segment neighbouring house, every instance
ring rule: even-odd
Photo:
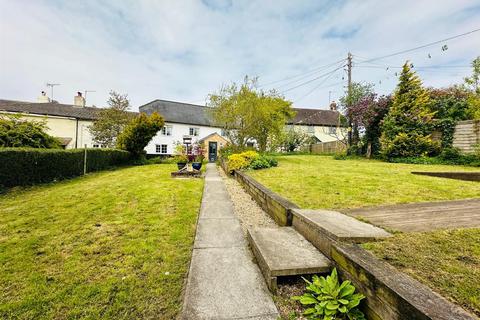
[[[346,139],[347,131],[346,127],[341,125],[341,115],[337,110],[336,103],[332,102],[330,105],[330,110],[320,109],[294,108],[296,115],[292,120],[287,123],[287,128],[293,128],[296,130],[300,130],[314,137],[317,143],[330,142],[342,140]]]
[[[42,91],[42,95],[38,98],[38,102],[31,102],[7,100],[0,100],[0,114],[12,114],[19,115],[28,120],[45,121],[48,128],[47,133],[59,139],[65,149],[88,147],[101,147],[98,143],[94,142],[88,128],[96,118],[100,109],[93,107],[86,107],[84,99],[80,93],[75,96],[73,105],[52,102]]]
[[[215,125],[207,107],[193,104],[158,99],[139,107],[139,111],[148,114],[157,112],[165,118],[165,125],[150,142],[145,149],[148,155],[157,155],[166,156],[173,155],[176,143],[182,143],[184,138],[191,139],[191,142],[203,145],[210,161],[216,160],[219,150],[229,143],[221,127]],[[85,101],[79,92],[74,99],[74,105],[51,102],[43,92],[37,102],[31,102],[7,100],[0,100],[0,114],[16,114],[31,120],[45,120],[47,125],[49,134],[60,139],[65,148],[82,148],[86,145],[90,147],[102,147],[92,139],[89,127],[98,116],[99,108],[85,106]],[[330,110],[294,108],[296,115],[286,126],[292,126],[296,129],[305,131],[315,137],[318,142],[335,141],[344,136],[345,129],[339,126],[340,113],[334,109]]]

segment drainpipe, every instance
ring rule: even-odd
[[[78,146],[78,118],[76,118],[76,125],[75,140],[75,148],[79,147]]]

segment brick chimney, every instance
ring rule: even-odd
[[[337,105],[335,101],[332,101],[330,104],[330,110],[333,111],[337,111]]]
[[[81,92],[77,92],[77,94],[74,98],[74,106],[79,107],[84,107],[85,105],[85,98],[83,97]]]

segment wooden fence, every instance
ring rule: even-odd
[[[346,150],[346,145],[344,142],[338,141],[333,141],[329,142],[324,142],[310,145],[310,152],[314,154],[329,154],[342,152]]]
[[[454,133],[453,146],[460,149],[463,153],[471,153],[475,151],[475,146],[480,144],[480,121],[469,120],[465,121],[459,121],[456,126]]]

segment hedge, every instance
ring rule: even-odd
[[[82,175],[84,168],[84,163],[85,149],[60,150],[54,149],[15,148],[0,148],[0,187],[9,187],[25,185],[30,185],[64,179]],[[116,166],[130,163],[130,153],[126,151],[111,149],[86,149],[87,155],[87,172],[97,171]]]

